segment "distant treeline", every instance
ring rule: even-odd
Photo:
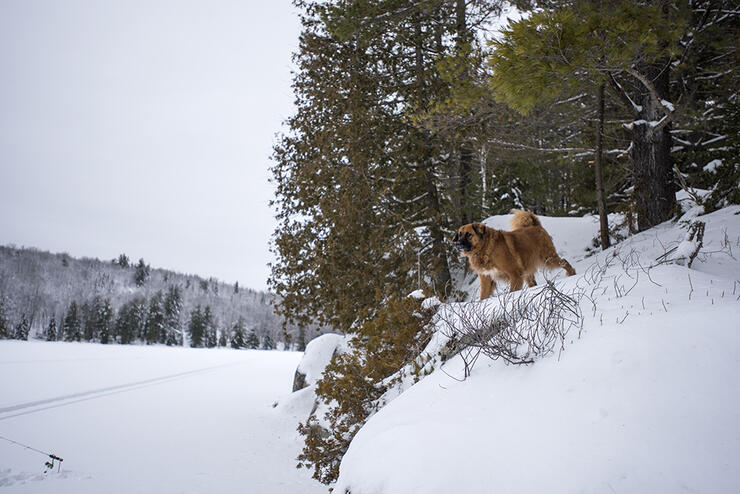
[[[0,339],[41,339],[49,341],[87,341],[108,344],[162,344],[174,346],[252,348],[304,348],[308,332],[289,325],[284,327],[282,318],[275,314],[272,305],[274,295],[210,279],[152,268],[142,259],[133,264],[125,253],[109,262],[92,259],[75,259],[66,254],[52,254],[33,249],[0,247]]]

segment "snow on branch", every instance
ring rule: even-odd
[[[614,75],[610,72],[608,73],[609,77],[610,85],[620,98],[626,106],[632,109],[637,116],[642,112],[643,108],[641,105],[639,105],[632,100],[622,86],[618,82],[614,77]]]

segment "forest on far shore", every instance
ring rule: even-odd
[[[89,258],[76,259],[66,254],[53,254],[34,249],[0,246],[0,339],[9,338],[24,340],[36,338],[52,341],[88,341],[106,344],[159,344],[198,347],[217,347],[273,349],[278,348],[303,350],[306,343],[306,335],[313,336],[312,331],[288,325],[283,328],[283,319],[274,312],[272,294],[221,282],[215,279],[152,268],[142,259],[135,263],[124,254],[108,262]]]

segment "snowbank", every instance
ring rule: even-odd
[[[737,322],[740,293],[740,264],[731,250],[740,244],[740,207],[730,207],[699,218],[706,223],[704,247],[691,269],[673,263],[666,253],[685,239],[685,225],[667,223],[636,236],[603,253],[582,260],[577,255],[599,230],[595,219],[585,218],[542,218],[560,253],[576,264],[579,275],[555,282],[563,290],[584,289],[589,296],[580,300],[584,317],[581,338],[572,331],[562,354],[553,353],[530,366],[513,366],[481,357],[468,378],[463,381],[463,363],[458,356],[403,393],[374,415],[355,437],[342,462],[335,492],[356,494],[516,492],[520,493],[625,492],[736,492],[740,486],[740,398],[737,381],[740,371],[740,333]],[[509,228],[506,216],[485,221],[490,227]],[[496,296],[480,304],[500,304]]]

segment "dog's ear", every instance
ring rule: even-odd
[[[480,237],[482,237],[486,230],[486,226],[482,224],[478,223],[473,223],[472,227],[475,233]]]
[[[459,232],[456,232],[452,240],[453,242],[457,242],[459,239]]]

